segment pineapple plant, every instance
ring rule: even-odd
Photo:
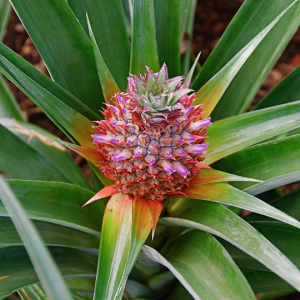
[[[294,71],[250,112],[245,113],[257,90],[300,24],[300,1],[246,0],[203,67],[199,70],[198,57],[191,63],[190,42],[196,1],[162,0],[96,1],[50,0],[25,2],[16,0],[10,2],[39,51],[51,75],[51,80],[4,45],[0,43],[0,71],[38,105],[69,138],[71,143],[60,140],[46,131],[25,121],[10,95],[0,99],[0,136],[1,144],[0,169],[6,178],[0,180],[0,212],[1,242],[0,299],[8,299],[15,290],[22,299],[90,299],[99,300],[122,299],[271,299],[300,290],[299,256],[297,252],[300,229],[298,206],[299,190],[283,197],[277,187],[299,180],[299,70]],[[77,152],[88,161],[93,182],[89,183],[64,147]],[[188,36],[186,53],[180,58],[180,43],[185,32]],[[1,1],[4,25],[10,9],[8,1]],[[241,209],[253,212],[245,217],[239,216]]]

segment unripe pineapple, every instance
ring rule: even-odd
[[[114,96],[116,105],[107,105],[107,109],[103,112],[105,120],[97,122],[98,126],[93,127],[100,133],[92,136],[95,143],[104,159],[98,164],[105,176],[116,181],[115,185],[119,191],[135,199],[144,198],[155,200],[164,200],[169,195],[180,194],[181,190],[189,184],[198,171],[198,165],[203,159],[208,144],[204,135],[206,131],[205,127],[211,125],[210,118],[200,120],[202,108],[198,106],[190,106],[195,99],[195,94],[186,95],[193,90],[185,88],[182,84],[183,77],[177,77],[169,79],[165,63],[158,73],[153,73],[148,67],[145,76],[139,76],[131,75],[126,93],[119,93]]]

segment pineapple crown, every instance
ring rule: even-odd
[[[131,75],[128,79],[128,85],[127,94],[138,103],[139,103],[145,112],[151,113],[161,113],[170,111],[176,109],[182,109],[184,104],[181,99],[193,90],[186,88],[182,84],[183,76],[180,76],[169,79],[168,76],[168,72],[166,64],[163,65],[159,72],[155,73],[147,66],[146,67],[147,71],[145,75],[139,77],[135,75]]]

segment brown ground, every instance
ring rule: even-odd
[[[202,51],[200,62],[202,66],[203,64],[218,41],[224,31],[244,0],[233,0],[229,1],[219,0],[198,0],[195,21],[192,49],[195,55]],[[280,59],[267,78],[258,92],[253,102],[254,105],[267,94],[272,89],[286,76],[300,64],[300,30],[298,30]],[[4,43],[25,59],[34,65],[39,70],[48,75],[46,68],[31,40],[14,12],[11,16],[5,36]],[[66,139],[64,135],[45,115],[36,105],[17,88],[13,84],[9,83],[12,90],[17,99],[24,114],[27,120],[46,129],[60,137]],[[289,192],[300,186],[296,183],[284,187],[284,192]],[[78,156],[74,156],[78,164],[83,168],[86,174],[86,166],[83,160]],[[279,298],[283,300],[293,300],[300,299],[299,294]]]

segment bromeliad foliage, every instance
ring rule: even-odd
[[[189,35],[185,43],[190,47],[195,0],[106,1],[66,0],[10,1],[45,62],[53,80],[49,79],[5,46],[0,43],[0,71],[34,101],[70,139],[72,143],[61,141],[46,131],[24,121],[3,80],[0,87],[3,91],[0,101],[0,169],[6,177],[6,183],[0,181],[2,206],[0,206],[0,300],[17,291],[22,299],[92,299],[96,300],[125,299],[256,299],[273,299],[300,289],[299,236],[300,232],[299,191],[283,197],[276,187],[300,180],[300,172],[298,152],[300,119],[299,70],[297,69],[279,85],[251,112],[244,113],[255,93],[300,24],[300,1],[246,0],[204,66],[199,71],[198,56],[192,64],[190,49],[180,59],[180,42],[183,36]],[[76,151],[88,161],[93,179],[91,187],[62,145]],[[6,0],[1,1],[3,29],[10,9]],[[241,208],[254,212],[244,219],[238,216]],[[42,244],[48,245],[54,261]]]

